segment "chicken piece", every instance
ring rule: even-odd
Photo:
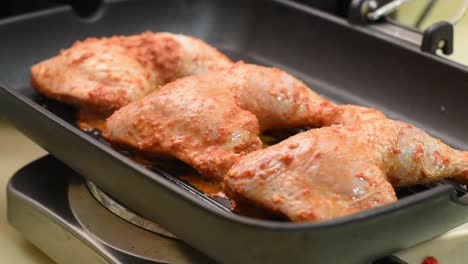
[[[257,65],[247,64],[240,62],[226,72],[226,79],[225,84],[230,86],[238,103],[241,107],[257,116],[262,131],[274,129],[295,128],[309,126],[321,127],[322,126],[329,126],[333,124],[353,124],[351,123],[386,117],[382,113],[374,109],[352,105],[338,105],[322,97],[311,89],[288,73],[279,69],[275,68],[262,67]]]
[[[227,195],[237,201],[243,202],[248,201],[260,207],[285,216],[294,221],[317,221],[335,218],[393,202],[397,200],[392,186],[404,186],[439,181],[447,177],[466,182],[468,175],[468,152],[459,151],[451,148],[412,125],[388,119],[375,120],[347,126],[334,126],[311,130],[296,135],[274,146],[248,154],[240,159],[228,172],[224,180],[224,190]]]
[[[99,112],[111,113],[131,102],[138,100],[162,85],[181,77],[227,68],[232,65],[231,61],[219,51],[200,40],[192,37],[167,33],[160,33],[146,32],[139,35],[127,36],[118,36],[107,38],[90,38],[84,41],[77,41],[71,48],[61,51],[60,55],[34,65],[31,69],[31,82],[38,92],[54,99]]]
[[[242,155],[263,148],[258,134],[263,130],[323,125],[344,120],[343,116],[348,117],[347,122],[383,117],[380,112],[356,107],[338,106],[324,99],[286,72],[277,69],[238,63],[230,69],[180,79],[165,86],[139,101],[132,103],[116,112],[107,120],[105,137],[114,144],[123,145],[154,155],[162,154],[175,157],[191,165],[203,175],[221,180],[233,163]]]
[[[257,119],[254,115],[238,106],[227,82],[224,78],[226,74],[218,74],[210,73],[202,75],[179,79],[165,86],[141,100],[130,104],[115,112],[106,122],[104,137],[114,144],[129,146],[140,151],[156,155],[162,154],[175,157],[189,164],[204,175],[221,179],[232,164],[242,153],[247,153],[261,148],[262,144],[258,136],[260,131]]]

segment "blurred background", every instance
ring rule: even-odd
[[[449,21],[459,12],[465,0],[412,0],[401,6],[396,12],[392,14],[392,18],[403,24],[423,30],[434,23],[440,21],[445,20]],[[91,12],[98,1],[94,0],[3,0],[0,9],[0,19],[37,10],[49,8],[56,6],[71,4],[71,5],[79,6],[78,10],[84,17]],[[465,15],[455,27],[455,34],[454,53],[447,57],[450,59],[463,64],[468,65],[468,38],[468,20]],[[298,2],[309,5],[342,17],[346,17],[351,0],[295,0]],[[379,5],[390,1],[388,0],[378,0]]]
[[[402,6],[402,7],[396,14],[395,19],[399,22],[406,25],[416,27],[423,30],[437,21],[450,20],[456,16],[465,1],[463,0],[446,0],[444,1],[414,0]],[[465,14],[458,23],[454,27],[455,32],[454,43],[454,53],[446,57],[461,64],[468,65],[468,14]],[[432,7],[427,13],[427,14],[423,20],[421,20],[421,16],[424,12],[425,7],[427,7],[430,2],[434,2]]]

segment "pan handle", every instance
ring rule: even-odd
[[[440,49],[446,55],[453,53],[453,44],[454,32],[453,27],[463,16],[468,6],[468,0],[464,1],[461,7],[455,16],[450,22],[446,21],[440,21],[430,26],[422,32],[415,28],[410,27],[397,23],[389,18],[388,15],[395,11],[402,5],[413,0],[398,0],[386,1],[386,4],[379,6],[378,1],[374,0],[352,0],[350,6],[348,16],[348,22],[357,25],[365,26],[381,33],[387,34],[410,43],[419,47],[421,51],[435,54]],[[431,0],[418,20],[419,25],[434,4],[436,0]]]

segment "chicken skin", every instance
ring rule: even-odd
[[[264,130],[349,123],[384,117],[381,113],[375,110],[354,106],[339,106],[321,97],[291,75],[278,69],[246,64],[240,62],[227,70],[183,78],[168,84],[142,99],[126,106],[115,112],[106,122],[106,131],[103,136],[116,145],[124,145],[152,155],[166,155],[178,158],[198,170],[202,175],[221,180],[233,163],[243,155],[262,148],[262,143],[259,137],[260,132]]]
[[[453,149],[414,126],[385,118],[344,126],[333,126],[310,130],[296,135],[274,146],[248,154],[240,159],[229,171],[224,179],[224,189],[226,194],[235,200],[243,202],[248,201],[260,207],[285,216],[294,221],[317,221],[326,220],[350,214],[396,201],[396,196],[392,186],[406,186],[437,181],[449,177],[465,183],[468,176],[468,153]]]
[[[212,70],[218,70],[227,68],[233,64],[228,58],[214,48],[200,40],[193,37],[168,33],[160,33],[146,32],[139,35],[128,36],[118,36],[106,38],[92,38],[76,42],[71,48],[61,51],[59,55],[31,67],[31,82],[38,92],[51,98],[94,111],[104,113],[111,113],[131,102],[138,100],[156,89],[160,86],[181,77],[203,73]]]

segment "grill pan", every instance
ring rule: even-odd
[[[424,53],[402,41],[377,33],[366,27],[349,25],[346,21],[307,7],[287,1],[248,1],[184,0],[166,1],[106,1],[93,16],[81,19],[71,7],[65,6],[11,18],[0,21],[0,99],[0,111],[21,131],[76,171],[140,214],[160,224],[187,243],[222,263],[369,263],[381,257],[432,238],[468,220],[467,200],[463,187],[448,182],[435,185],[399,190],[400,200],[395,203],[356,214],[324,222],[308,223],[295,223],[256,219],[233,214],[222,204],[206,196],[173,176],[170,171],[146,169],[75,126],[71,107],[46,102],[34,92],[29,83],[29,66],[54,55],[61,49],[68,47],[76,40],[92,36],[108,36],[116,34],[135,34],[146,30],[175,32],[194,35],[217,47],[235,59],[283,68],[304,81],[317,92],[338,102],[351,103],[374,107],[385,112],[390,117],[413,123],[456,148],[468,149],[468,110],[465,104],[468,97],[468,68],[433,55]]]

